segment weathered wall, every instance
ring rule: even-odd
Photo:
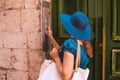
[[[38,76],[39,72],[40,65],[43,59],[41,43],[41,4],[41,0],[0,0],[0,80],[36,80]]]

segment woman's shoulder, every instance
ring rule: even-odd
[[[76,47],[77,43],[75,39],[71,38],[68,38],[70,39],[65,40],[63,44],[63,46]]]
[[[77,53],[76,52],[77,46],[76,47],[77,43],[76,45],[76,40],[71,38],[67,39],[66,39],[63,44],[61,50],[61,52],[67,51],[73,54]]]

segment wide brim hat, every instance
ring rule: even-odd
[[[79,39],[80,40],[90,40],[91,38],[91,26],[90,28],[88,17],[82,12],[78,12],[80,11],[76,12],[72,15],[70,15],[62,13],[59,15],[61,21],[63,25],[63,26],[68,33],[74,37]]]

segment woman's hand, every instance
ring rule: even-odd
[[[50,55],[53,59],[54,61],[54,59],[59,57],[59,53],[57,49],[55,48],[54,47],[50,53]]]
[[[52,43],[53,47],[57,49],[58,51],[61,47],[54,38],[52,34],[52,31],[50,27],[48,27],[46,33],[46,34],[49,38],[51,43]]]
[[[52,33],[52,31],[50,27],[47,27],[46,35],[49,37],[53,36]]]

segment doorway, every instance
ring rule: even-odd
[[[52,16],[52,24],[53,34],[55,35],[53,35],[57,41],[61,44],[63,43],[65,39],[69,38],[70,36],[63,28],[59,20],[58,14],[59,15],[61,13],[73,14],[76,11],[81,11],[85,13],[86,13],[89,18],[90,23],[92,31],[92,37],[91,41],[93,48],[94,57],[91,60],[90,58],[89,70],[90,68],[90,72],[89,79],[87,80],[102,80],[102,47],[103,49],[102,40],[102,34],[103,26],[102,28],[103,20],[102,22],[103,18],[103,4],[102,0],[92,0],[94,1],[86,0],[51,0],[52,2],[51,6]]]

